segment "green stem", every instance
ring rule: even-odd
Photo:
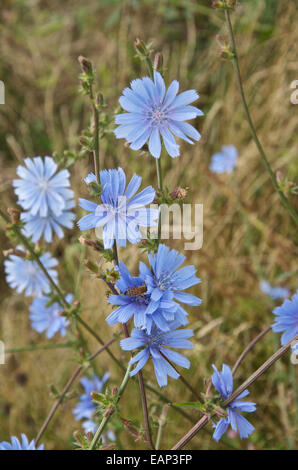
[[[83,274],[84,268],[84,261],[86,254],[86,246],[82,245],[80,245],[81,247],[81,253],[79,267],[78,273],[76,281],[75,292],[75,297],[78,298],[80,297],[81,287]]]
[[[96,432],[90,445],[89,450],[94,450],[107,424],[113,413],[113,411],[110,411],[104,416]],[[129,363],[123,380],[121,385],[119,389],[117,397],[115,401],[115,405],[117,405],[126,387],[130,377],[130,372],[133,366]]]
[[[169,406],[168,404],[167,404],[163,406],[161,414],[159,421],[159,426],[157,435],[156,442],[155,446],[156,450],[159,450],[161,442],[162,432],[166,422],[166,418]]]
[[[152,62],[149,56],[146,56],[145,60],[148,70],[149,74],[151,79],[154,80],[154,70]]]
[[[94,157],[94,166],[97,183],[99,184],[100,159],[99,156],[99,112],[96,106],[95,99],[93,93],[93,89],[91,88],[90,98],[92,107],[93,118],[94,124],[94,149],[93,153]]]
[[[253,138],[261,156],[264,165],[269,175],[274,187],[280,198],[283,204],[297,224],[298,224],[298,215],[283,192],[280,188],[277,182],[276,178],[261,144],[256,133],[250,114],[248,106],[246,100],[243,87],[240,71],[235,41],[232,27],[230,17],[229,11],[225,10],[226,21],[230,39],[230,45],[233,55],[233,62],[240,94],[241,100],[244,110],[250,129]]]

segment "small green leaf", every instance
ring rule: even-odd
[[[184,403],[172,403],[173,406],[187,407],[194,408],[198,408],[203,411],[205,412],[206,410],[204,405],[198,402],[186,402]]]

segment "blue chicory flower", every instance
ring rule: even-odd
[[[61,215],[66,206],[66,201],[73,198],[73,191],[69,189],[70,184],[69,179],[69,172],[65,168],[57,173],[57,165],[52,157],[46,156],[43,160],[40,156],[32,159],[28,158],[24,160],[26,167],[22,166],[18,166],[17,173],[20,178],[13,181],[14,190],[19,199],[18,202],[25,210],[30,212],[33,216],[38,215],[45,218],[50,212],[57,217]]]
[[[110,375],[109,373],[105,373],[101,380],[95,373],[91,379],[84,377],[80,381],[80,382],[84,389],[84,393],[80,397],[79,403],[76,406],[73,411],[76,420],[78,421],[83,419],[84,420],[82,425],[86,433],[90,432],[94,434],[98,427],[98,424],[94,420],[96,409],[96,407],[91,398],[91,392],[102,392],[104,386],[108,379]]]
[[[9,255],[8,260],[4,261],[6,280],[11,288],[15,288],[18,293],[25,292],[25,296],[33,296],[40,297],[44,294],[50,293],[51,289],[50,283],[44,273],[39,266],[36,261],[32,261],[15,255]],[[58,261],[47,252],[40,256],[40,261],[54,281],[57,282],[58,276],[57,271],[53,268],[58,265]],[[22,249],[22,246],[17,248]]]
[[[284,345],[287,343],[297,335],[298,335],[298,289],[297,292],[293,295],[291,299],[286,299],[281,306],[276,307],[273,311],[273,314],[276,315],[275,323],[273,324],[272,329],[275,332],[283,332],[281,339],[281,344]]]
[[[43,444],[36,448],[34,440],[30,442],[25,434],[21,434],[21,442],[18,438],[14,436],[11,437],[11,442],[8,442],[4,441],[0,443],[0,450],[18,450],[16,451],[23,450],[44,450],[44,446]]]
[[[160,73],[154,71],[154,81],[147,77],[131,81],[131,88],[125,88],[122,95],[119,100],[121,106],[127,112],[116,115],[115,122],[119,125],[114,132],[117,138],[124,138],[130,143],[130,147],[135,150],[139,150],[148,140],[149,151],[155,158],[159,158],[161,153],[161,136],[168,154],[173,158],[179,156],[179,147],[176,143],[174,136],[181,138],[189,143],[193,144],[192,139],[196,141],[200,140],[200,134],[194,127],[185,121],[204,115],[202,111],[194,106],[190,106],[190,103],[197,100],[199,96],[195,90],[189,90],[177,95],[179,88],[179,81],[173,80],[166,93],[165,83]]]
[[[173,323],[173,330],[168,332],[164,332],[155,327],[149,335],[145,330],[137,329],[133,329],[129,338],[121,339],[120,344],[122,349],[129,351],[145,347],[133,357],[130,362],[132,364],[138,363],[134,370],[130,373],[131,377],[138,373],[144,366],[150,357],[152,358],[155,373],[158,384],[162,387],[167,385],[167,376],[177,379],[179,374],[166,359],[184,368],[190,368],[190,361],[178,352],[170,350],[169,347],[189,349],[193,348],[193,344],[187,339],[193,336],[193,331],[188,329],[174,330],[175,325]]]
[[[268,282],[263,280],[264,281],[261,281],[259,285],[262,292],[270,297],[275,300],[276,299],[284,299],[289,296],[290,290],[287,288],[279,286],[271,286]]]
[[[215,426],[215,431],[213,435],[214,440],[219,441],[230,425],[235,432],[239,431],[240,438],[246,438],[254,431],[254,427],[238,412],[254,412],[256,409],[256,403],[243,401],[241,399],[245,397],[250,393],[247,389],[227,406],[227,417],[220,419]],[[233,392],[233,376],[230,367],[224,364],[222,367],[222,373],[218,371],[215,365],[212,366],[215,372],[212,376],[212,382],[217,391],[218,391],[224,400],[228,398]]]
[[[30,239],[35,243],[43,237],[46,242],[50,243],[53,239],[53,232],[60,238],[63,238],[64,234],[62,227],[72,229],[74,224],[75,214],[70,210],[75,207],[75,200],[70,199],[65,202],[65,208],[58,216],[50,210],[46,216],[42,217],[38,214],[33,216],[30,212],[23,212],[21,215],[21,219],[24,223],[24,227],[23,232],[26,237]]]
[[[55,334],[59,332],[61,336],[65,336],[67,326],[69,325],[69,321],[63,316],[60,314],[65,310],[57,301],[48,306],[49,298],[45,296],[34,299],[32,304],[29,309],[30,313],[30,319],[32,328],[39,333],[46,332],[46,338],[52,338]],[[73,299],[73,294],[67,294],[65,298],[66,302],[71,303]]]
[[[178,326],[184,325],[188,324],[187,313],[176,301],[190,305],[197,306],[201,304],[200,298],[182,291],[200,282],[200,280],[195,275],[195,270],[194,266],[188,266],[178,270],[185,259],[184,255],[179,255],[176,250],[171,250],[160,243],[157,254],[148,254],[151,267],[151,271],[144,263],[140,262],[140,274],[136,277],[131,276],[126,266],[121,261],[119,264],[119,270],[120,278],[115,285],[120,292],[119,295],[110,295],[108,302],[113,305],[118,306],[106,319],[111,326],[118,322],[126,324],[133,315],[134,319],[134,323],[137,328],[145,328],[149,334],[154,325],[162,331],[169,331],[171,323],[175,321]]]
[[[84,199],[80,199],[80,206],[91,213],[80,219],[78,223],[81,230],[86,230],[97,227],[103,226],[103,243],[105,249],[112,248],[115,239],[119,246],[126,246],[127,239],[133,244],[141,241],[141,235],[139,227],[145,227],[156,226],[159,213],[158,209],[147,209],[144,207],[152,202],[155,196],[155,191],[152,186],[148,186],[138,194],[135,195],[140,186],[142,178],[134,174],[126,188],[126,176],[122,168],[110,170],[104,170],[100,172],[100,182],[102,186],[101,198],[102,206]],[[89,183],[96,180],[95,175],[89,174],[85,181]]]
[[[210,170],[215,173],[221,174],[222,173],[232,173],[237,164],[238,152],[235,146],[231,145],[226,146],[222,146],[221,152],[216,153],[212,156],[210,166]]]
[[[162,308],[156,309],[153,313],[145,314],[150,303],[150,294],[147,293],[147,288],[144,280],[141,276],[135,277],[131,276],[127,268],[123,262],[119,262],[119,270],[120,278],[115,285],[120,292],[120,294],[113,294],[109,296],[108,301],[111,305],[119,306],[106,319],[110,326],[112,326],[119,322],[124,324],[128,322],[131,317],[134,317],[134,323],[136,327],[145,327],[150,332],[153,324],[160,326],[161,329],[165,330],[169,330],[168,322],[173,320],[174,316],[172,311],[163,310]]]
[[[176,301],[193,306],[198,306],[202,303],[200,298],[183,291],[201,282],[196,276],[196,268],[192,265],[186,266],[178,270],[185,260],[185,255],[179,254],[176,250],[172,250],[161,243],[156,254],[152,253],[148,255],[151,270],[142,262],[140,262],[140,275],[144,281],[147,287],[147,292],[150,296],[150,301],[146,310],[146,315],[152,314],[157,310],[161,310],[169,315],[167,319],[169,321],[175,320],[180,322],[180,325],[187,323],[187,313]],[[166,323],[163,329],[165,329]]]

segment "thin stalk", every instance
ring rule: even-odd
[[[197,399],[198,401],[202,403],[202,401],[203,401],[201,397],[197,392],[191,385],[183,376],[177,369],[173,363],[169,359],[165,357],[163,353],[160,352],[161,356],[168,362],[179,375],[179,378],[182,383],[186,386]]]
[[[97,183],[99,183],[100,160],[99,153],[99,112],[96,106],[95,100],[93,92],[93,88],[91,87],[90,99],[92,107],[92,111],[94,124],[94,149],[93,153],[94,161],[94,167]]]
[[[64,398],[66,394],[69,390],[71,386],[82,370],[84,365],[79,365],[75,370],[62,391],[59,397],[54,403],[37,436],[35,442],[36,446],[38,444],[42,436],[53,417]],[[113,338],[100,348],[87,359],[89,361],[93,360],[97,356],[103,351],[111,344],[116,340]]]
[[[117,247],[116,241],[115,239],[113,246],[114,262],[114,263],[117,267],[119,264],[118,250]]]
[[[273,170],[272,170],[267,157],[260,142],[250,115],[249,109],[246,100],[241,76],[233,30],[232,28],[229,11],[225,10],[226,21],[230,39],[230,45],[233,55],[233,62],[241,100],[244,110],[245,114],[251,133],[259,152],[262,159],[264,165],[269,175],[273,185],[281,200],[283,204],[296,223],[298,225],[298,215],[281,189],[278,184],[275,176]]]
[[[226,407],[233,401],[245,390],[251,385],[262,375],[278,360],[290,349],[293,341],[298,340],[298,334],[292,340],[282,347],[274,354],[241,385],[225,400],[221,404],[222,407]],[[204,426],[216,415],[205,414],[186,435],[181,438],[178,442],[171,450],[181,450]]]
[[[161,155],[160,158],[156,158],[156,166],[157,184],[159,191],[163,191],[163,182],[161,166]],[[151,79],[154,80],[154,70],[152,62],[149,56],[146,56],[145,60],[149,74]],[[158,242],[159,244],[161,233],[161,216],[159,216],[158,231]]]
[[[103,345],[105,344],[104,342],[98,334],[93,330],[92,330],[89,326],[82,318],[77,315],[76,318],[79,323],[96,338],[99,343]],[[119,367],[123,370],[125,370],[125,368],[121,362],[116,358],[109,348],[106,348],[107,352],[109,355]]]
[[[159,450],[161,442],[162,432],[164,427],[166,423],[166,419],[169,407],[169,405],[168,404],[163,406],[161,414],[159,421],[159,426],[157,435],[156,442],[155,446],[156,450]]]
[[[79,267],[78,273],[76,281],[75,292],[75,297],[78,298],[80,297],[81,287],[83,274],[84,268],[84,262],[86,254],[86,246],[82,245],[80,245],[81,247],[81,253]]]
[[[113,411],[109,411],[109,412],[105,414],[96,432],[90,445],[89,450],[94,450],[107,424],[113,413]],[[118,392],[117,399],[116,397],[115,405],[117,405],[126,387],[130,377],[130,372],[133,366],[129,363],[123,380]]]
[[[145,60],[148,70],[149,74],[151,79],[154,80],[154,70],[152,62],[149,56],[148,57],[147,55]]]
[[[248,345],[244,350],[237,360],[232,369],[232,374],[234,375],[239,366],[247,354],[252,350],[256,343],[262,339],[272,328],[272,326],[270,325],[257,335]]]
[[[144,422],[146,437],[148,443],[151,449],[154,450],[155,448],[152,439],[150,429],[148,411],[146,395],[142,371],[138,371],[138,379],[141,395],[142,409],[144,418]]]
[[[154,445],[152,440],[150,428],[148,411],[146,394],[142,371],[139,371],[137,375],[138,375],[138,380],[140,391],[142,407],[143,414],[144,420],[144,425],[146,436],[147,441],[151,449],[154,450]],[[128,329],[127,324],[123,324],[123,329],[124,335],[127,339],[130,335]]]

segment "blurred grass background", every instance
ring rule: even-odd
[[[25,156],[50,155],[55,151],[78,150],[78,136],[89,123],[89,104],[78,92],[78,55],[83,54],[93,61],[97,71],[98,84],[111,111],[115,110],[122,90],[132,79],[146,74],[145,66],[135,57],[134,40],[138,36],[163,53],[166,83],[178,78],[181,90],[196,88],[200,94],[198,105],[206,115],[194,123],[203,137],[194,147],[181,143],[181,158],[164,161],[165,184],[172,190],[178,185],[190,187],[188,202],[204,203],[204,241],[202,250],[186,253],[189,262],[196,265],[202,283],[192,291],[203,299],[202,307],[190,309],[191,327],[195,329],[194,350],[187,352],[192,365],[184,374],[198,391],[203,389],[203,378],[211,375],[211,364],[233,364],[248,342],[273,321],[273,303],[259,291],[259,280],[264,277],[274,284],[287,285],[293,294],[297,288],[297,229],[281,204],[263,167],[243,114],[231,63],[222,61],[218,55],[217,33],[227,39],[223,13],[210,8],[209,0],[91,0],[85,1],[3,0],[0,7],[0,78],[6,85],[6,104],[0,108],[0,177],[1,207],[14,206],[15,200],[11,186],[16,166]],[[280,170],[293,181],[298,181],[298,109],[290,101],[290,83],[297,78],[297,14],[295,2],[263,0],[243,1],[232,15],[245,89],[255,125],[274,171]],[[31,439],[35,436],[54,400],[49,385],[54,384],[61,390],[75,367],[74,359],[79,356],[67,349],[10,354],[0,369],[0,441],[24,431]],[[293,449],[297,444],[297,366],[290,364],[289,354],[251,387],[251,400],[257,402],[258,411],[249,417],[256,429],[250,440],[233,439],[232,444],[240,449]],[[50,342],[30,328],[28,313],[29,300],[9,289],[5,282],[1,263],[0,290],[1,294],[0,337],[9,348]],[[105,167],[122,166],[130,177],[135,172],[143,176],[143,184],[155,184],[155,165],[153,160],[128,149],[111,135],[101,145],[101,157]],[[92,280],[84,271],[79,296],[84,307],[82,316],[108,341],[111,332],[104,320],[110,308],[105,301],[105,287],[100,281]],[[72,448],[72,432],[80,427],[71,414],[81,389],[76,385],[58,412],[42,439],[48,449]],[[74,230],[61,241],[56,240],[50,248],[60,260],[60,280],[66,290],[74,289],[79,264],[84,254],[78,242],[79,230]],[[243,218],[233,191],[234,180],[229,176],[215,177],[208,170],[210,156],[224,144],[234,144],[239,150],[239,165],[237,171],[239,198],[247,216]],[[278,348],[280,340],[269,333],[246,359],[236,373],[235,380],[238,385]],[[188,421],[170,409],[160,448],[169,448],[191,427]],[[138,427],[143,423],[138,391],[130,384],[121,403],[121,415]],[[72,184],[77,196],[87,195],[82,179],[92,167],[91,157],[72,168]],[[111,372],[110,385],[118,385],[123,377],[104,352],[94,363],[98,373]],[[172,379],[164,392],[172,401],[181,402],[194,399],[181,383]],[[225,449],[225,445],[215,443],[206,432],[201,432],[187,447],[193,449]],[[136,269],[138,258],[135,246],[120,250],[120,256],[131,269]],[[150,413],[155,426],[163,407],[153,394],[148,393]],[[136,442],[125,430],[119,435],[123,448],[144,448],[143,442]],[[115,343],[111,349],[126,362],[127,358]],[[89,335],[83,333],[92,352],[97,346]],[[155,384],[149,367],[144,372],[145,379]],[[1,230],[1,247],[8,248],[9,242]],[[183,250],[183,244],[176,241],[169,244]],[[64,342],[58,336],[53,342]]]

